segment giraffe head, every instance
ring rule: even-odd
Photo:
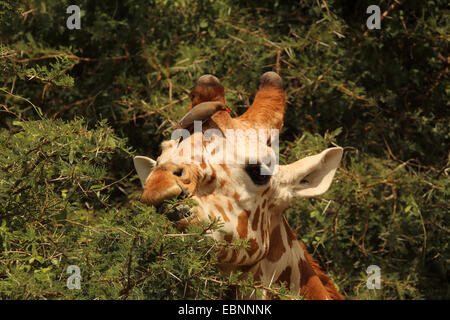
[[[322,194],[328,189],[342,156],[342,148],[330,148],[317,155],[304,158],[288,165],[278,165],[277,156],[277,132],[282,128],[285,105],[285,94],[282,88],[282,80],[275,72],[268,72],[261,77],[259,87],[252,105],[243,115],[233,119],[226,111],[218,111],[197,130],[193,132],[181,132],[177,138],[162,142],[162,152],[156,161],[146,157],[135,157],[135,166],[144,189],[141,201],[148,204],[158,206],[162,204],[164,200],[187,195],[193,199],[198,205],[188,210],[184,208],[168,216],[181,228],[191,223],[221,219],[223,223],[223,229],[212,234],[214,238],[230,242],[237,239],[248,240],[248,247],[237,250],[222,250],[218,253],[222,266],[250,266],[265,258],[275,255],[273,248],[276,240],[271,228],[281,217],[283,210],[289,206],[293,199],[300,197],[310,197]],[[194,88],[190,108],[201,102],[210,101],[224,102],[224,91],[217,78],[207,75],[201,77]]]

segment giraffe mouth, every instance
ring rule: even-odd
[[[173,222],[177,222],[183,219],[187,219],[192,216],[193,213],[190,206],[185,203],[185,200],[189,197],[183,191],[179,196],[175,198],[168,201],[164,201],[158,208],[158,212],[161,214],[166,215],[169,220]]]

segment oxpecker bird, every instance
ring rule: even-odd
[[[222,111],[231,112],[222,102],[212,101],[208,101],[195,105],[178,123],[178,127],[183,129],[191,127],[194,123],[194,121],[203,121],[208,119],[218,111]]]

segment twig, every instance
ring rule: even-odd
[[[19,120],[24,121],[24,120],[20,115],[13,112],[8,109],[7,105],[0,104],[0,107],[5,109],[6,112],[15,116],[19,119]]]
[[[280,69],[281,71],[280,65],[280,61],[282,50],[282,48],[279,48],[277,52],[276,62],[275,65],[275,69],[278,74],[280,74]]]
[[[366,98],[356,95],[349,90],[345,88],[341,85],[339,85],[335,87],[340,90],[340,91],[349,96],[355,99],[364,101],[369,102],[370,102],[370,100]]]
[[[42,60],[55,58],[60,57],[65,57],[70,59],[74,59],[80,61],[86,62],[107,61],[115,61],[119,60],[128,59],[132,57],[127,53],[126,55],[113,57],[97,58],[93,58],[81,57],[71,54],[67,54],[61,53],[59,54],[49,55],[38,57],[29,58],[25,59],[17,60],[14,62],[21,63],[25,63],[29,62]]]
[[[113,185],[120,182],[130,176],[135,170],[134,169],[130,171],[127,175],[116,181],[99,189],[94,190],[97,192],[97,191],[101,191],[108,188]]]
[[[70,104],[65,106],[61,109],[60,110],[53,114],[52,118],[53,120],[60,114],[66,111],[67,111],[73,107],[95,100],[98,94],[96,94],[96,95]]]

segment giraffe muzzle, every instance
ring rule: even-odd
[[[180,195],[170,201],[165,201],[160,204],[157,208],[158,213],[166,215],[169,220],[173,222],[176,222],[180,220],[189,218],[192,214],[191,207],[182,201],[189,197],[184,191]],[[175,200],[175,204],[174,201],[172,201]]]

